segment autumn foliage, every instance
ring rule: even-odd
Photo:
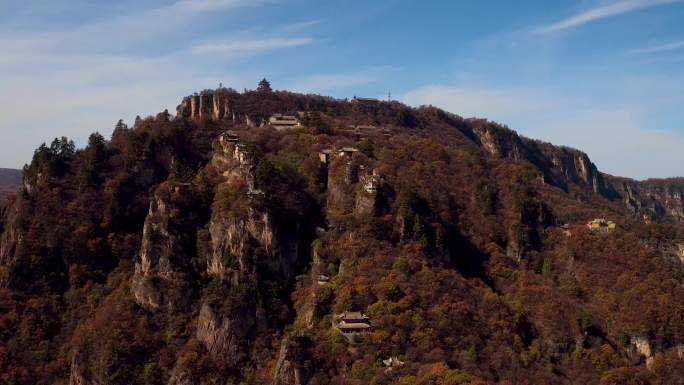
[[[538,159],[492,157],[474,137],[474,123],[431,107],[410,108],[397,102],[355,103],[317,96],[275,91],[266,82],[256,91],[241,93],[225,89],[239,117],[234,121],[175,119],[167,113],[138,120],[133,128],[118,124],[109,140],[93,133],[84,149],[77,149],[67,137],[39,147],[23,174],[27,187],[2,208],[0,268],[0,384],[66,384],[76,370],[86,379],[105,378],[112,384],[164,384],[182,372],[202,383],[221,378],[255,384],[272,381],[281,339],[298,336],[309,342],[296,353],[310,384],[671,384],[684,382],[684,368],[678,347],[684,346],[684,266],[669,250],[684,236],[682,225],[668,217],[647,224],[619,204],[575,181],[544,182]],[[244,293],[207,275],[208,221],[213,209],[232,217],[242,217],[255,205],[272,213],[278,231],[304,233],[294,279],[260,271],[259,293]],[[192,218],[182,223],[187,287],[194,301],[185,312],[149,311],[136,303],[129,289],[152,196],[175,182],[193,186],[173,197],[184,212],[177,218]],[[258,298],[268,320],[248,336],[245,364],[234,367],[211,357],[195,336],[199,300],[236,310],[243,298]],[[216,150],[215,139],[227,129],[236,130],[254,158],[256,184],[265,193],[261,202],[246,199],[247,185],[217,186],[222,177],[210,161]],[[348,163],[367,170],[376,169],[382,177],[373,212],[360,214],[354,209],[361,185],[345,182]],[[350,345],[333,326],[333,315],[348,310],[362,311],[370,317],[373,331]],[[271,127],[247,128],[240,116],[258,117],[301,111],[303,127],[280,133]],[[349,162],[338,158],[323,166],[318,151],[349,146],[360,149]],[[590,231],[584,223],[596,217],[610,217],[619,227],[605,235]],[[651,340],[655,354],[648,368],[631,343],[636,336]],[[388,370],[381,361],[396,356],[405,364]],[[349,125],[373,125],[378,129],[357,133]],[[504,139],[515,133],[492,123]],[[331,277],[323,286],[315,280],[320,273]]]

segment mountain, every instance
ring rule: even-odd
[[[6,196],[17,191],[21,185],[22,177],[22,172],[19,170],[0,168],[0,201]]]
[[[64,137],[40,146],[25,171],[23,189],[3,207],[0,222],[0,383],[23,384],[547,384],[667,384],[684,382],[684,232],[681,179],[637,181],[603,174],[582,151],[524,138],[506,127],[486,120],[466,119],[433,107],[411,108],[400,103],[358,98],[348,100],[271,90],[262,84],[257,91],[207,90],[184,98],[176,112],[136,119],[134,128],[118,123],[110,140],[94,133],[83,150]]]

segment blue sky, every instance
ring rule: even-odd
[[[110,135],[116,121],[153,114],[167,108],[172,112],[183,96],[204,88],[215,88],[221,82],[236,89],[251,88],[265,75],[276,88],[346,97],[355,95],[385,97],[390,90],[394,98],[412,105],[433,104],[466,117],[478,116],[501,122],[527,136],[584,149],[603,172],[634,178],[684,176],[684,0],[452,0],[448,1],[368,0],[327,1],[317,0],[127,0],[114,2],[75,0],[0,0],[0,132],[2,136],[0,167],[19,167],[30,160],[34,147],[64,134],[83,144],[91,131]]]

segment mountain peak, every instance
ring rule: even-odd
[[[66,137],[38,149],[24,176],[24,189],[0,211],[0,325],[7,325],[0,342],[7,352],[0,369],[14,383],[200,384],[207,383],[450,383],[456,377],[475,383],[537,379],[544,383],[598,383],[621,373],[672,382],[672,372],[648,371],[661,365],[675,367],[684,339],[680,324],[684,238],[681,180],[639,182],[602,174],[584,152],[523,137],[509,128],[486,120],[466,119],[431,106],[412,108],[395,101],[349,100],[263,89],[242,92],[221,88],[184,97],[174,117],[166,113],[137,120],[133,128],[120,124],[109,141],[93,134],[87,147],[77,151]]]

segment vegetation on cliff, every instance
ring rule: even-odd
[[[259,90],[240,93],[227,89],[201,93],[179,106],[178,118],[165,113],[139,120],[130,129],[120,122],[109,140],[93,133],[86,148],[77,150],[67,137],[39,147],[24,173],[24,189],[3,208],[0,232],[0,384],[208,384],[212,383],[339,384],[477,384],[496,383],[565,384],[655,384],[684,382],[684,267],[677,254],[684,235],[675,195],[682,185],[677,181],[641,183],[602,175],[583,152],[526,139],[493,122],[464,119],[432,107],[410,108],[397,102],[349,101],[272,90],[261,83]],[[358,310],[369,316],[372,332],[346,340],[335,326],[335,314]],[[275,113],[297,115],[302,126],[280,131],[262,123]],[[602,216],[617,222],[616,230],[599,234],[587,228],[586,221]],[[194,113],[193,101],[212,101],[203,116]],[[394,356],[403,364],[388,368],[382,362]],[[655,189],[669,200],[646,193]],[[211,106],[222,108],[218,120]]]

